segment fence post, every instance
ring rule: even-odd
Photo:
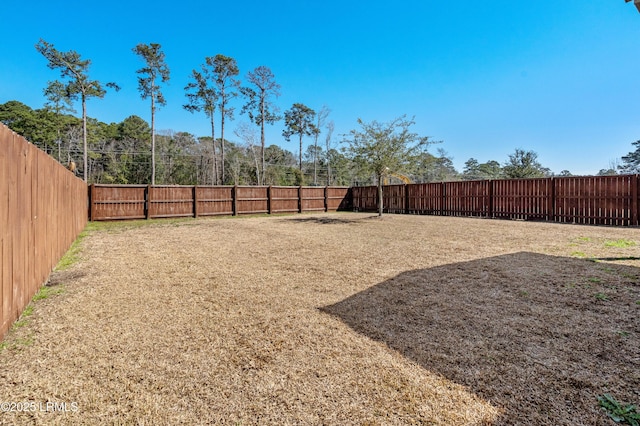
[[[362,192],[359,187],[352,187],[352,210],[358,212],[361,205],[361,202]]]
[[[494,182],[491,178],[488,181],[488,186],[487,190],[488,194],[488,206],[487,217],[489,218],[493,218],[494,200]]]
[[[548,205],[548,212],[547,221],[556,222],[556,180],[552,177],[550,177],[550,183],[549,181],[550,189],[549,187],[550,195]]]
[[[194,218],[197,218],[198,216],[198,212],[197,193],[197,187],[195,184],[193,187],[193,210]]]
[[[145,190],[145,219],[149,219],[151,215],[151,201],[152,203],[151,196],[151,190],[152,186],[148,184]]]
[[[441,182],[441,202],[440,215],[444,217],[446,198],[446,187],[445,182]]]
[[[328,186],[325,186],[324,189],[324,212],[328,212]]]
[[[630,225],[635,226],[640,225],[640,199],[639,189],[640,183],[640,175],[637,174],[632,177],[631,192],[631,204],[632,208],[631,217],[631,221]]]
[[[349,191],[351,198],[351,210],[355,212],[359,211],[358,210],[356,204],[356,195],[357,189],[355,192],[354,189],[355,187],[351,186],[349,190]]]
[[[272,185],[269,185],[267,189],[267,206],[268,214],[272,214]]]
[[[232,210],[233,210],[232,214],[233,216],[237,216],[238,212],[238,188],[237,184],[233,186],[232,193],[232,203],[233,207]]]
[[[298,189],[298,213],[302,213],[302,186],[299,186]]]
[[[403,199],[404,206],[403,210],[404,214],[409,214],[409,189],[410,185],[409,184],[405,184],[404,187],[404,201]]]
[[[89,220],[92,221],[94,220],[96,214],[95,209],[95,184],[91,184],[89,187]]]

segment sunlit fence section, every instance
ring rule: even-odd
[[[442,194],[444,194],[442,205],[443,214],[454,216],[487,216],[491,207],[491,189],[489,181],[464,181],[460,182],[447,182],[443,184]]]
[[[351,209],[351,195],[349,187],[295,187],[273,186],[164,186],[129,185],[114,185],[92,184],[89,189],[90,221],[106,220],[163,218],[174,217],[191,217],[223,215],[324,212]]]
[[[520,220],[533,220],[596,225],[629,226],[639,226],[640,202],[639,175],[618,175],[616,176],[562,177],[527,179],[488,180],[430,183],[383,186],[383,206],[385,212],[392,213],[487,217]],[[352,207],[358,211],[373,211],[377,209],[378,194],[376,186],[352,187]]]
[[[0,125],[0,321],[0,335],[1,339],[51,273],[54,267],[83,229],[87,222],[87,185],[80,179],[45,153],[3,125]]]
[[[554,187],[554,220],[561,222],[626,226],[631,225],[640,225],[639,220],[640,209],[639,202],[640,196],[639,175],[619,175],[621,176],[570,178],[556,179]]]
[[[524,220],[533,220],[550,221],[554,220],[553,210],[554,206],[553,188],[556,181],[561,179],[551,178],[540,178],[538,179],[520,179],[484,181],[489,183],[489,189],[491,192],[491,201],[492,208],[487,212],[490,217]]]

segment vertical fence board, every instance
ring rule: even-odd
[[[24,249],[24,235],[26,235],[26,228],[24,219],[26,214],[25,190],[24,185],[25,178],[24,173],[26,166],[25,158],[27,154],[28,145],[22,143],[16,136],[12,140],[15,170],[10,183],[10,199],[9,199],[11,215],[12,227],[15,231],[12,236],[13,238],[12,248],[13,252],[12,260],[13,278],[13,316],[17,317],[24,307],[23,295],[25,291],[24,270],[24,264],[26,256]]]
[[[632,196],[631,211],[631,226],[640,226],[640,175],[636,174],[632,179],[632,187],[631,192]]]
[[[1,309],[2,315],[0,326],[0,337],[4,334],[14,320],[13,310],[12,265],[12,249],[13,239],[12,233],[8,232],[11,228],[13,224],[9,204],[13,174],[15,167],[12,163],[13,154],[13,133],[4,127],[0,125],[0,234],[0,238],[2,241],[2,270],[0,290],[0,297],[2,297]]]

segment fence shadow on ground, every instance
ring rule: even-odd
[[[638,403],[640,384],[640,324],[637,319],[640,297],[640,268],[524,252],[512,254],[431,268],[405,272],[321,310],[338,318],[360,334],[384,343],[410,360],[463,386],[505,411],[497,424],[608,424],[609,420],[598,406],[597,397],[608,391],[620,400]]]
[[[640,257],[634,256],[628,256],[624,257],[600,257],[589,260],[598,261],[640,261]]]
[[[338,218],[322,216],[321,217],[315,216],[311,216],[307,217],[297,217],[282,219],[289,222],[302,223],[330,224],[350,224],[359,223],[366,220],[377,219],[380,217],[376,216],[372,216],[352,218],[344,218],[342,217]]]

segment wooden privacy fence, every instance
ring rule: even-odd
[[[159,186],[137,185],[112,185],[94,184],[89,187],[90,220],[143,219],[156,218],[251,214],[268,213],[284,213],[346,210],[351,208],[350,187],[294,187],[272,186]]]
[[[576,177],[561,177],[530,179],[490,180],[394,185],[385,186],[383,192],[384,212],[395,213],[458,216],[471,216],[600,225],[629,226],[638,226],[640,213],[640,194],[639,175],[619,175],[615,176]],[[354,211],[377,211],[377,187],[352,187],[352,200]]]
[[[45,153],[0,123],[0,340],[26,306],[87,223],[87,185]]]

